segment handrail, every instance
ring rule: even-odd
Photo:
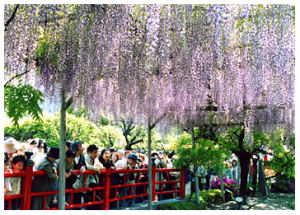
[[[111,202],[125,200],[133,198],[148,196],[147,188],[148,182],[140,182],[142,173],[148,173],[148,169],[120,169],[114,170],[108,169],[100,170],[100,171],[100,175],[104,176],[102,183],[99,187],[95,187],[89,188],[84,185],[82,188],[74,189],[66,189],[65,192],[71,194],[71,200],[70,205],[65,207],[67,209],[89,206],[98,204],[102,205],[101,208],[106,210],[102,202],[97,199],[98,198],[93,197],[93,202],[82,203],[74,205],[73,202],[73,194],[77,192],[86,192],[91,190],[95,191],[102,190],[101,198],[107,206]],[[153,183],[152,192],[152,200],[155,200],[155,195],[160,194],[179,193],[180,197],[184,198],[185,192],[184,179],[185,181],[185,172],[181,169],[157,169],[154,167],[152,167],[152,185]],[[47,175],[43,170],[33,171],[33,166],[25,166],[23,170],[17,173],[13,173],[5,172],[4,175],[5,178],[14,177],[22,177],[22,181],[21,194],[8,196],[5,196],[4,200],[8,202],[9,208],[12,200],[18,198],[22,200],[20,208],[22,209],[29,210],[30,208],[31,197],[38,196],[42,196],[45,201],[47,195],[58,194],[58,190],[54,191],[40,192],[31,192],[32,177],[38,177]],[[174,189],[175,190],[162,191],[162,188],[158,192],[154,189],[156,184],[160,184],[160,188],[164,184],[174,184]],[[111,176],[116,174],[125,174],[121,177],[123,180],[122,184],[111,185]],[[126,183],[126,175],[132,173],[137,173],[136,183]],[[156,181],[155,175],[162,172],[166,172],[168,176],[166,181]],[[130,189],[130,195],[121,197],[117,195],[117,191],[122,188]],[[86,182],[87,175],[97,175],[98,173],[92,170],[86,170],[83,174],[83,181]],[[138,186],[143,186],[144,193],[132,195],[132,190]],[[171,172],[181,172],[179,180],[170,180]],[[115,196],[110,197],[110,190],[115,188]],[[80,174],[80,170],[73,170],[72,173]],[[179,191],[175,185],[179,183],[180,184]],[[54,210],[58,208],[50,208],[50,210]],[[46,205],[44,201],[44,203],[44,210]]]

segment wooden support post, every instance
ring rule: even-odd
[[[27,158],[25,161],[25,165],[24,170],[26,173],[26,177],[25,175],[22,179],[21,189],[22,187],[21,194],[25,195],[21,202],[21,206],[20,204],[22,210],[30,210],[31,198],[31,190],[32,182],[33,164],[34,166],[33,161]]]

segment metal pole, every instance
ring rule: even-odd
[[[148,210],[152,210],[152,185],[153,187],[152,180],[152,167],[151,150],[151,131],[150,118],[149,116],[148,123]]]
[[[222,164],[220,176],[221,190],[222,202],[225,202],[224,190],[223,175],[223,164]]]
[[[61,92],[61,101],[60,120],[60,149],[59,176],[59,184],[58,203],[58,209],[61,210],[65,210],[65,191],[66,183],[65,170],[66,166],[65,162],[65,153],[66,133],[66,118],[65,99],[65,91],[62,87]]]
[[[195,183],[194,181],[195,185],[195,190],[196,200],[199,205],[200,203],[199,188],[198,178],[197,163],[197,159],[196,162],[194,164],[194,169]],[[194,123],[192,122],[191,134],[192,144],[192,148],[195,149],[195,144],[194,129]]]

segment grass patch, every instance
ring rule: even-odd
[[[210,189],[212,190],[208,190],[200,191],[200,204],[197,203],[196,200],[196,196],[194,193],[191,198],[192,199],[196,201],[174,203],[167,203],[160,206],[159,207],[158,209],[161,210],[206,210],[207,206],[215,202],[220,202],[222,201],[221,190],[217,189]],[[190,196],[191,195],[186,195],[186,198],[189,198]],[[233,195],[231,195],[231,199],[234,200]]]
[[[204,210],[207,208],[202,205],[203,204],[199,204],[196,202],[181,202],[177,203],[167,203],[159,206],[158,209],[161,210]]]

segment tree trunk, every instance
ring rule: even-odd
[[[247,181],[249,166],[251,155],[250,153],[243,150],[244,151],[240,151],[236,152],[237,156],[238,156],[241,170],[241,174],[240,179],[241,177],[240,187],[240,191],[239,195],[243,198],[244,202],[242,203],[245,204],[247,203]]]
[[[225,202],[224,188],[223,177],[223,165],[221,171],[220,176],[221,190],[222,202]]]
[[[195,185],[195,188],[196,200],[198,204],[200,204],[199,189],[198,175],[197,172],[197,161],[194,161],[194,169],[195,183],[194,181]],[[194,127],[192,124],[191,132],[192,146],[193,150],[195,147],[195,142],[194,131]]]
[[[257,163],[258,159],[254,159],[253,157],[253,174],[252,181],[252,185],[254,185],[254,192],[256,192],[257,186]]]
[[[61,101],[60,120],[60,154],[59,159],[60,157],[59,170],[59,185],[58,204],[58,209],[61,210],[65,210],[65,188],[66,184],[65,175],[65,170],[66,166],[65,162],[65,153],[66,133],[66,118],[65,99],[65,91],[62,87],[61,92]]]
[[[149,116],[148,123],[148,210],[152,210],[152,186],[156,186],[152,184],[152,167],[151,150],[151,131],[150,118]]]
[[[259,160],[259,182],[258,191],[262,193],[264,196],[267,195],[266,183],[266,179],[264,170],[262,162],[262,160]]]

